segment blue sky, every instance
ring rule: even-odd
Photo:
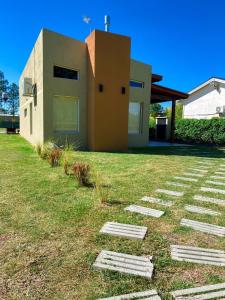
[[[89,34],[90,27],[82,21],[82,16],[87,15],[92,19],[92,29],[104,29],[103,20],[105,14],[109,14],[111,18],[111,32],[127,35],[132,38],[132,58],[151,64],[154,72],[164,76],[163,85],[186,92],[212,76],[225,77],[225,0],[214,1],[208,0],[148,0],[143,1],[125,0],[95,0],[91,1],[79,0],[50,1],[46,0],[30,1],[24,1],[5,1],[1,3],[0,56],[0,68],[9,80],[17,82],[34,43],[42,27],[82,40]]]

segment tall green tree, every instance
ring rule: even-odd
[[[163,108],[160,104],[156,103],[152,104],[150,104],[149,111],[149,112],[152,118],[153,117],[157,117],[159,114],[164,113],[164,109]]]
[[[0,110],[6,113],[12,114],[14,115],[18,113],[19,107],[19,89],[17,84],[15,83],[11,83],[10,85],[8,81],[5,77],[4,74],[0,69]],[[8,95],[9,96],[7,101],[5,102],[2,98],[2,93],[4,93],[5,91]]]

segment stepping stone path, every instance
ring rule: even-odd
[[[205,165],[210,166],[214,165],[214,163],[209,161],[198,161],[197,164],[201,164]]]
[[[187,188],[192,186],[190,185],[176,182],[168,182],[167,180],[166,184],[171,186],[182,187]]]
[[[204,196],[200,195],[194,195],[193,199],[196,200],[200,201],[205,202],[213,203],[221,205],[225,205],[225,200],[214,198]]]
[[[168,206],[169,207],[173,205],[173,202],[171,201],[165,201],[161,199],[153,197],[145,196],[142,198],[141,199],[141,200],[146,202],[159,204],[164,206]]]
[[[200,190],[204,192],[210,192],[220,194],[225,194],[225,190],[217,189],[213,188],[201,187]]]
[[[96,260],[93,265],[94,268],[103,269],[134,275],[144,277],[151,279],[153,271],[152,257],[144,256],[138,256],[115,252],[103,250],[101,252],[96,259]]]
[[[113,222],[107,222],[102,228],[100,231],[100,233],[109,234],[115,236],[124,237],[128,238],[133,239],[143,240],[147,232],[147,227],[131,225],[129,224],[125,224]]]
[[[209,177],[215,179],[220,179],[225,180],[225,176],[212,175],[212,176]]]
[[[197,172],[206,173],[209,171],[207,170],[195,168],[189,168],[189,169]]]
[[[184,192],[173,191],[164,189],[157,189],[156,191],[157,193],[161,193],[172,196],[180,197],[184,195]]]
[[[147,216],[159,218],[160,217],[166,212],[163,211],[154,209],[141,206],[135,205],[131,205],[127,207],[124,210],[128,211],[142,214]]]
[[[176,245],[171,245],[171,256],[173,260],[180,261],[191,262],[201,264],[213,265],[218,266],[225,266],[225,252],[221,250],[202,248],[188,246]]]
[[[221,213],[219,212],[217,212],[213,210],[202,207],[196,206],[187,205],[185,206],[185,210],[186,210],[190,212],[202,214],[206,214],[214,216],[221,215]]]
[[[225,186],[225,183],[223,182],[221,182],[208,180],[205,182],[207,183],[215,185]]]
[[[199,180],[195,178],[191,178],[179,176],[174,176],[175,179],[181,180],[189,182],[196,182]]]
[[[202,177],[206,175],[202,174],[199,174],[186,172],[184,173],[183,174],[183,175],[197,177]]]
[[[215,225],[201,222],[187,219],[182,219],[180,223],[181,226],[184,226],[189,227],[197,231],[201,231],[202,232],[219,236],[224,237],[225,235],[225,227]]]
[[[221,299],[223,298],[220,298],[225,296],[225,283],[219,283],[221,284],[207,285],[203,286],[194,288],[190,288],[181,290],[174,291],[170,293],[173,297],[176,300],[190,300],[190,299],[194,300],[213,299]]]
[[[161,300],[161,299],[158,295],[156,290],[149,290],[147,291],[134,293],[128,294],[117,296],[106,298],[102,298],[97,300],[127,300],[131,299],[136,300]]]

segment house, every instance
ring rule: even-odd
[[[183,104],[183,118],[205,119],[209,119],[215,117],[225,117],[225,79],[213,77],[193,89],[188,93],[188,97],[185,101],[181,101]]]
[[[147,146],[149,141],[149,107],[150,101],[158,101],[178,99],[185,98],[186,94],[153,84],[163,79],[161,75],[152,74],[152,66],[130,58],[131,41],[129,37],[105,31],[93,30],[84,42],[44,29],[40,33],[20,78],[20,134],[32,144],[43,143],[51,138],[59,143],[69,141],[81,148],[97,151],[123,151],[131,147],[140,147]]]

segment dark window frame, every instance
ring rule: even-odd
[[[80,74],[79,70],[68,68],[56,65],[54,65],[53,68],[53,77],[56,78],[66,79],[75,80],[79,80],[80,78]]]
[[[144,88],[144,82],[143,81],[131,80],[130,81],[130,87],[139,88]]]

